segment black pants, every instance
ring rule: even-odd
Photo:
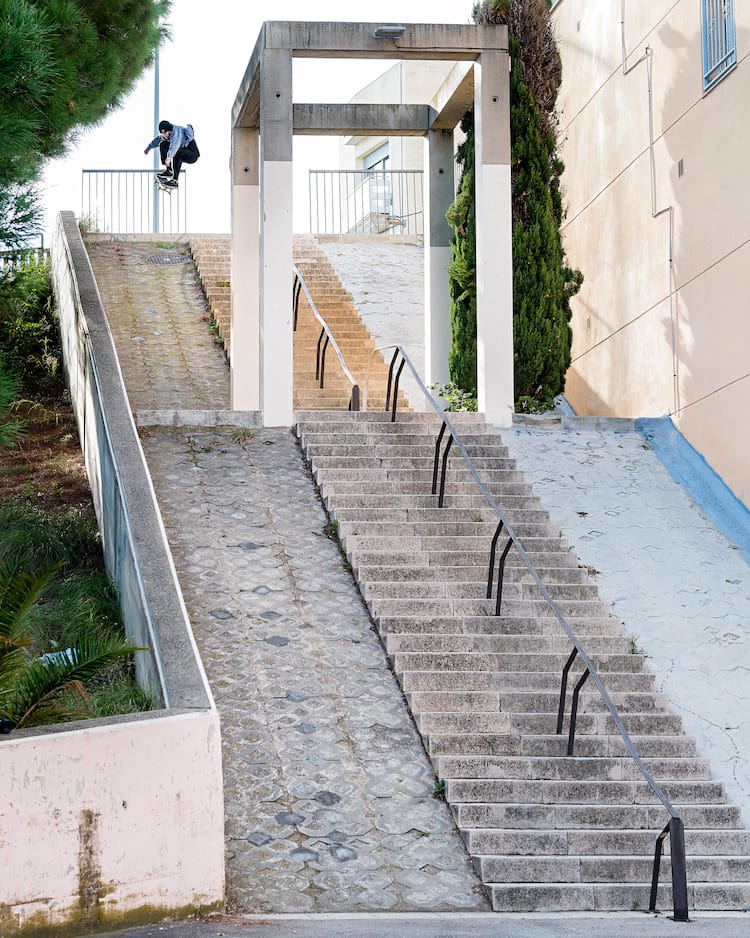
[[[193,164],[201,156],[194,139],[185,146],[180,148],[174,155],[172,165],[173,175],[173,179],[177,180],[183,163]],[[167,155],[169,148],[169,141],[163,139],[159,144],[161,163],[166,164]]]

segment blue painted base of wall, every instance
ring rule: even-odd
[[[673,477],[687,492],[723,534],[741,550],[746,561],[750,564],[750,511],[731,491],[701,455],[693,448],[676,428],[669,417],[656,418],[640,418],[635,421],[635,427]]]

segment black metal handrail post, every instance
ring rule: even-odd
[[[316,362],[316,372],[315,376],[320,388],[324,387],[325,358],[329,343],[334,350],[342,369],[352,388],[349,403],[349,411],[360,411],[360,390],[357,382],[347,365],[343,355],[328,325],[317,309],[309,290],[297,266],[293,265],[294,278],[293,283],[293,320],[295,332],[297,328],[300,291],[304,292],[312,313],[322,327],[317,343]]]
[[[572,643],[573,649],[563,670],[562,686],[559,705],[557,734],[562,733],[568,673],[577,656],[581,659],[583,670],[574,690],[567,753],[570,757],[573,753],[579,693],[584,683],[590,676],[630,755],[644,779],[670,816],[670,821],[659,837],[655,854],[650,911],[654,911],[661,853],[661,841],[669,832],[672,857],[674,920],[681,922],[689,921],[687,903],[687,882],[683,823],[675,809],[642,761],[615,707],[594,666],[548,591],[501,508],[497,504],[480,478],[466,449],[447,415],[423,383],[404,350],[400,346],[396,346],[389,369],[386,407],[388,411],[393,371],[398,357],[403,358],[394,383],[397,390],[398,378],[406,363],[425,396],[442,421],[450,434],[480,490],[500,521],[492,543],[487,598],[491,598],[495,549],[501,530],[505,529],[509,536],[498,572],[498,598],[495,615],[499,615],[502,584],[502,569],[511,544],[515,548],[552,613]],[[394,395],[391,420],[396,420],[396,396]],[[433,472],[433,495],[435,476]]]

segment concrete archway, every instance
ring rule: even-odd
[[[506,27],[414,24],[386,28],[372,23],[264,22],[232,109],[232,269],[231,388],[233,409],[261,411],[264,426],[287,426],[293,421],[292,268],[292,145],[294,133],[342,135],[360,134],[421,135],[427,139],[426,175],[425,274],[426,301],[425,352],[427,382],[444,381],[450,337],[448,278],[452,233],[444,217],[453,197],[453,130],[473,101],[476,132],[477,346],[479,410],[500,427],[510,425],[513,412],[512,276],[508,34]],[[426,59],[458,63],[433,101],[421,105],[365,104],[294,104],[291,62],[295,56],[319,58]]]

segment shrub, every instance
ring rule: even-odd
[[[0,279],[0,347],[5,367],[21,376],[21,393],[38,398],[58,394],[60,389],[60,368],[61,351],[58,321],[54,305],[50,273],[48,264],[31,262],[21,268],[8,273]]]

